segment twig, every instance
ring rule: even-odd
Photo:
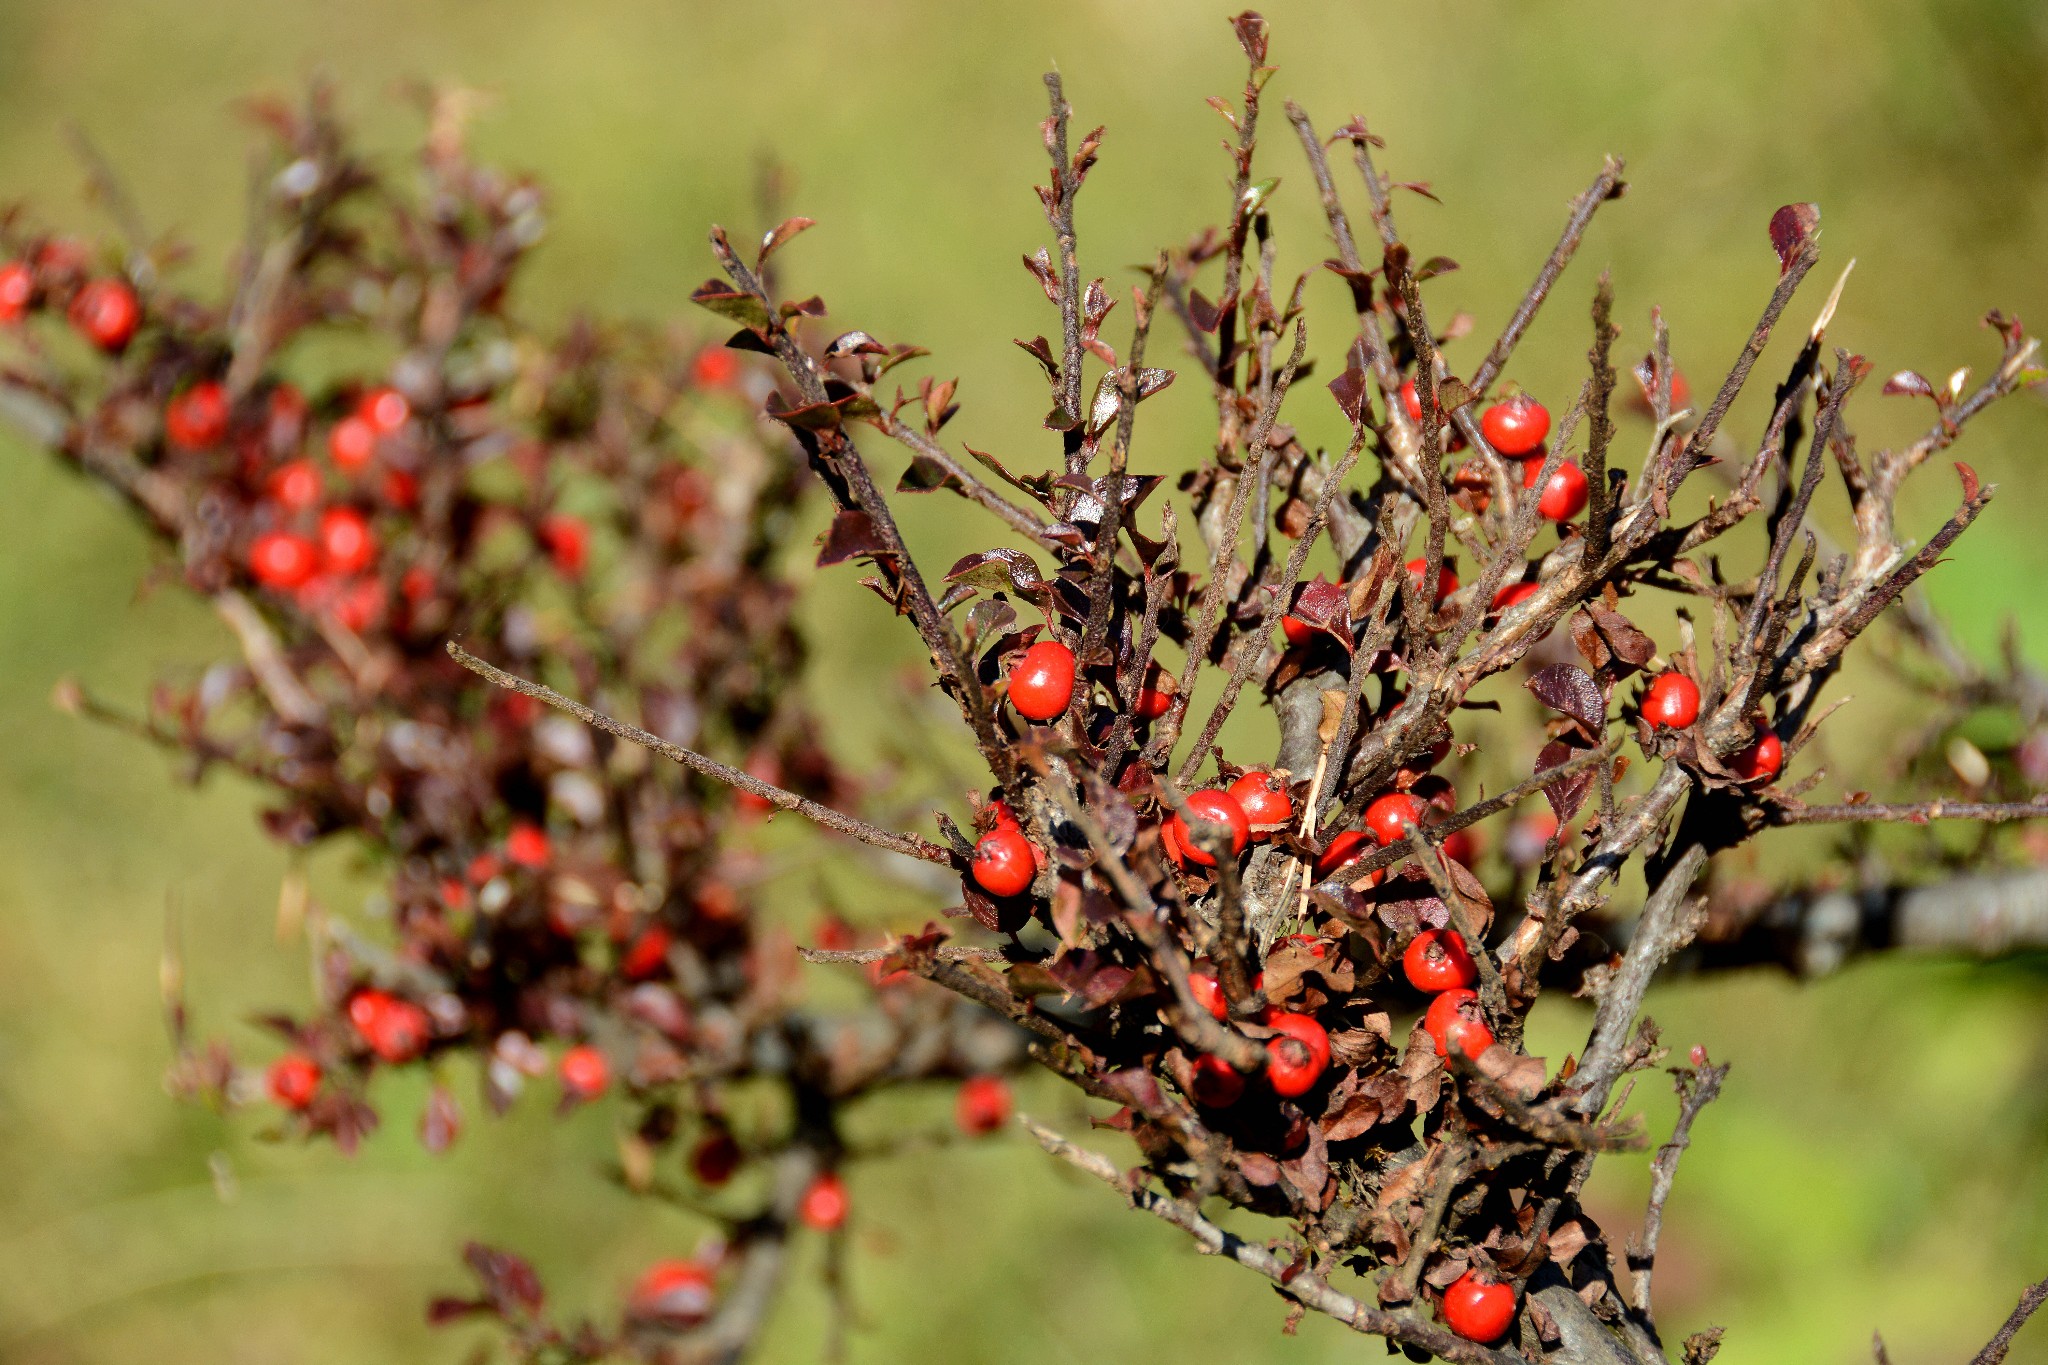
[[[1972,1360],[1970,1365],[2001,1365],[2009,1349],[2012,1339],[2029,1318],[2048,1301],[2048,1278],[2029,1287],[2023,1294],[2018,1304],[1991,1340]]]
[[[1670,1139],[1659,1148],[1651,1164],[1652,1184],[1641,1240],[1632,1242],[1627,1250],[1627,1263],[1634,1279],[1633,1304],[1637,1312],[1651,1318],[1651,1285],[1664,1211],[1674,1182],[1680,1158],[1689,1145],[1691,1127],[1699,1112],[1719,1096],[1729,1065],[1701,1065],[1695,1068],[1674,1068],[1673,1073],[1681,1107]]]
[[[1612,1085],[1622,1072],[1623,1054],[1637,1010],[1653,976],[1666,960],[1689,942],[1696,928],[1685,913],[1689,892],[1708,858],[1704,847],[1695,843],[1683,852],[1646,903],[1639,926],[1626,954],[1599,999],[1592,1034],[1572,1084],[1576,1093],[1575,1106],[1581,1113],[1597,1113],[1605,1103]]]
[[[915,835],[889,832],[848,814],[809,799],[597,711],[546,686],[514,675],[479,659],[451,640],[446,645],[447,653],[462,666],[493,683],[552,706],[610,734],[649,749],[695,771],[798,814],[826,828],[883,849],[944,866],[954,865],[951,850]]]
[[[1620,196],[1626,186],[1621,178],[1624,162],[1609,155],[1594,182],[1574,200],[1563,233],[1492,348],[1468,382],[1474,395],[1484,395],[1501,371],[1555,283],[1572,258],[1600,204]]]

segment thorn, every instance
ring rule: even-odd
[[[1810,333],[1810,341],[1818,342],[1831,322],[1848,279],[1857,264],[1856,259],[1852,258],[1847,264],[1837,280]]]

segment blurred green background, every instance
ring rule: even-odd
[[[1046,239],[1034,197],[1044,66],[1057,62],[1083,125],[1109,124],[1103,163],[1081,201],[1083,265],[1110,277],[1224,212],[1223,126],[1201,101],[1243,83],[1223,6],[1146,0],[716,5],[690,0],[333,3],[0,1],[0,198],[32,197],[50,220],[95,226],[59,130],[77,121],[124,173],[151,223],[189,237],[199,279],[214,279],[240,221],[247,141],[232,102],[330,74],[367,139],[397,164],[414,129],[401,83],[420,77],[494,92],[478,144],[552,186],[555,225],[523,304],[544,317],[582,306],[668,318],[708,271],[707,224],[752,230],[755,159],[770,151],[794,172],[792,208],[821,221],[783,260],[798,291],[823,290],[837,323],[929,346],[967,405],[952,434],[1005,455],[1045,462],[1037,372],[1008,342],[1056,324],[1016,257]],[[423,1326],[424,1291],[461,1287],[454,1250],[473,1235],[531,1254],[565,1310],[600,1309],[650,1256],[688,1250],[700,1231],[684,1216],[626,1198],[603,1178],[613,1120],[604,1105],[559,1123],[535,1100],[431,1160],[410,1136],[419,1098],[392,1091],[387,1130],[355,1159],[255,1142],[253,1118],[228,1120],[169,1101],[155,978],[167,904],[180,910],[190,990],[204,1029],[232,1029],[256,1005],[304,998],[303,952],[271,942],[281,853],[256,834],[250,791],[218,782],[193,795],[157,754],[50,711],[51,683],[74,671],[113,697],[137,698],[151,673],[222,649],[218,626],[176,592],[139,591],[149,550],[118,508],[0,437],[0,1171],[0,1361],[455,1361],[482,1337]],[[1491,338],[1605,151],[1628,157],[1631,194],[1604,212],[1511,373],[1546,395],[1576,382],[1593,273],[1614,268],[1627,355],[1640,354],[1656,302],[1696,380],[1721,373],[1775,278],[1763,223],[1781,202],[1821,202],[1827,259],[1787,321],[1802,329],[1841,262],[1860,259],[1832,335],[1888,372],[1991,362],[1984,309],[2048,314],[2043,168],[2048,156],[2048,13],[2034,0],[1861,0],[1857,3],[1303,3],[1276,3],[1265,174],[1282,175],[1282,271],[1311,270],[1327,247],[1280,98],[1301,100],[1324,128],[1367,114],[1394,178],[1428,180],[1446,204],[1400,203],[1410,240],[1464,263],[1429,298],[1478,317],[1460,367]],[[1766,975],[1666,990],[1655,1003],[1670,1040],[1737,1063],[1726,1099],[1702,1118],[1673,1209],[1658,1288],[1673,1335],[1721,1322],[1733,1360],[1865,1361],[1874,1327],[1904,1362],[1965,1359],[2048,1262],[2048,985],[2039,961],[1990,967],[1905,961],[1861,966],[1808,990]],[[853,1360],[1045,1361],[1377,1358],[1378,1348],[1318,1319],[1287,1340],[1271,1292],[1009,1141],[858,1169]],[[2007,491],[1931,582],[1973,645],[1990,645],[2008,611],[2037,636],[2048,629],[2048,538],[2036,533],[2044,412],[2027,396],[1984,419],[1960,452]],[[892,720],[888,673],[913,655],[846,575],[821,580],[810,601],[825,676],[877,678],[831,694],[864,745]],[[1145,410],[1139,465],[1178,468],[1204,441],[1205,393],[1187,382]],[[810,1246],[765,1356],[813,1360],[825,1329]],[[1595,1208],[1625,1227],[1639,1216],[1645,1161],[1617,1159],[1595,1183]],[[1917,429],[1925,405],[1867,396],[1858,420],[1866,445]],[[1533,1047],[1556,1058],[1582,1041],[1585,1018],[1568,1002],[1540,1012]],[[1908,529],[1925,536],[1954,499],[1948,474],[1930,469],[1909,498]],[[922,506],[912,540],[941,564],[975,539]],[[894,1100],[867,1125],[944,1126],[939,1099]],[[933,907],[867,892],[861,915],[915,924]],[[1339,299],[1326,275],[1313,284],[1327,356],[1341,339]],[[354,905],[345,856],[316,861],[320,894]],[[1077,1121],[1066,1095],[1033,1087],[1027,1106]],[[1638,1103],[1661,1128],[1672,1106],[1653,1076]],[[1335,409],[1311,394],[1305,429],[1327,440]],[[2036,1325],[2012,1359],[2048,1361],[2048,1332]]]

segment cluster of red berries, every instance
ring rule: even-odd
[[[1662,672],[1649,683],[1641,704],[1642,714],[1653,728],[1683,729],[1689,727],[1698,719],[1701,701],[1698,685],[1689,677],[1675,670]],[[1759,726],[1760,732],[1751,743],[1729,757],[1726,766],[1742,782],[1764,781],[1775,777],[1782,768],[1784,753],[1782,740],[1773,730]]]
[[[1514,392],[1502,400],[1489,406],[1480,417],[1480,430],[1495,453],[1522,464],[1524,489],[1535,489],[1548,455],[1544,444],[1551,427],[1551,415],[1543,404],[1524,393]],[[1544,484],[1538,498],[1538,514],[1546,519],[1558,523],[1568,522],[1586,507],[1590,491],[1587,477],[1575,461],[1562,462]],[[1423,415],[1413,379],[1404,384],[1401,393],[1404,408],[1411,420],[1419,422]]]
[[[48,241],[29,256],[0,263],[0,325],[17,325],[45,305],[61,307],[74,330],[99,350],[113,355],[124,351],[133,340],[143,320],[142,305],[133,286],[116,276],[90,277],[90,252],[81,244],[63,239]]]

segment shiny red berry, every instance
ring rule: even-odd
[[[631,981],[644,981],[662,974],[668,967],[668,956],[673,937],[665,926],[657,925],[648,928],[630,946],[620,960],[619,969],[622,976]]]
[[[411,510],[417,506],[419,495],[418,478],[406,470],[390,469],[385,472],[380,485],[380,493],[385,502],[402,510]]]
[[[412,414],[408,400],[396,389],[387,386],[372,389],[364,393],[357,403],[356,413],[378,436],[391,435],[403,429]]]
[[[1443,1300],[1444,1321],[1455,1333],[1475,1342],[1492,1343],[1505,1335],[1515,1318],[1517,1305],[1514,1291],[1511,1286],[1480,1278],[1478,1272],[1469,1270],[1445,1290]]]
[[[1328,879],[1347,866],[1374,851],[1378,846],[1377,841],[1364,831],[1348,830],[1334,836],[1315,864],[1315,876],[1319,881]],[[1377,884],[1383,874],[1377,870],[1371,874],[1371,884]]]
[[[850,1207],[849,1195],[843,1180],[836,1172],[827,1172],[816,1177],[800,1198],[799,1215],[805,1224],[820,1231],[831,1231],[843,1226]]]
[[[1218,1109],[1230,1107],[1240,1099],[1245,1089],[1245,1078],[1220,1058],[1205,1054],[1195,1060],[1191,1069],[1191,1096],[1197,1104],[1207,1108]]]
[[[1585,508],[1588,500],[1589,488],[1587,477],[1576,463],[1566,462],[1559,465],[1544,484],[1537,505],[1538,514],[1545,519],[1560,523],[1569,521]],[[1531,459],[1526,466],[1524,488],[1534,488],[1536,479],[1542,472],[1542,463]]]
[[[1201,972],[1190,972],[1189,977],[1190,992],[1201,1006],[1219,1021],[1227,1017],[1228,1002],[1217,978],[1212,974]]]
[[[1530,455],[1540,447],[1550,430],[1550,413],[1541,403],[1525,395],[1516,395],[1488,407],[1481,418],[1481,430],[1488,443],[1501,455],[1516,458]]]
[[[628,1295],[628,1315],[637,1321],[670,1328],[687,1328],[700,1323],[709,1316],[715,1299],[713,1274],[708,1267],[694,1260],[671,1259],[657,1262],[636,1280]]]
[[[1273,1010],[1264,1021],[1276,1031],[1276,1036],[1267,1040],[1267,1077],[1274,1092],[1290,1099],[1310,1090],[1328,1066],[1331,1058],[1329,1038],[1323,1026],[1310,1016]]]
[[[374,577],[363,577],[336,585],[327,597],[322,607],[335,622],[355,634],[362,635],[375,626],[383,616],[387,603],[387,594],[383,581]]]
[[[1195,836],[1185,816],[1190,812],[1206,823],[1226,826],[1229,832],[1230,848],[1233,856],[1243,853],[1250,839],[1249,821],[1244,810],[1232,796],[1221,790],[1210,789],[1190,794],[1182,808],[1169,823],[1170,830],[1181,851],[1182,865],[1216,866],[1216,858]]]
[[[318,564],[318,551],[311,539],[292,533],[273,530],[257,536],[251,543],[248,560],[251,573],[262,586],[280,591],[300,588],[312,579]]]
[[[1473,986],[1477,979],[1477,969],[1461,935],[1455,929],[1423,930],[1410,944],[1403,957],[1403,970],[1410,984],[1420,991],[1432,993]]]
[[[576,579],[582,576],[588,564],[589,544],[589,528],[581,518],[561,513],[553,513],[543,518],[539,530],[540,539],[556,569],[566,577]]]
[[[1699,715],[1700,695],[1697,684],[1684,674],[1674,671],[1666,671],[1653,680],[1647,690],[1642,703],[1642,715],[1654,726],[1682,729],[1693,724]]]
[[[16,260],[0,264],[0,324],[18,323],[26,316],[34,301],[35,283],[33,272],[25,262]]]
[[[127,283],[119,280],[96,280],[83,286],[73,298],[69,311],[69,318],[73,327],[100,350],[113,353],[123,350],[133,338],[140,324],[141,310],[136,295]]]
[[[425,1048],[430,1032],[430,1019],[421,1007],[380,990],[366,988],[349,998],[347,1013],[351,1025],[374,1054],[388,1063],[403,1063],[418,1057]]]
[[[516,821],[508,833],[505,843],[505,855],[513,864],[530,869],[544,868],[550,862],[552,854],[551,842],[545,831],[537,824],[526,821]]]
[[[991,828],[998,829],[1005,828],[1022,831],[1022,825],[1013,808],[1006,802],[1000,799],[992,799],[983,807],[991,822]]]
[[[1479,1012],[1476,995],[1471,989],[1453,988],[1439,993],[1424,1014],[1423,1027],[1434,1041],[1438,1055],[1443,1057],[1454,1046],[1467,1057],[1475,1059],[1494,1043],[1495,1037]]]
[[[329,454],[338,468],[351,473],[360,471],[370,463],[375,454],[378,437],[377,429],[366,419],[358,415],[344,418],[331,429],[328,439]]]
[[[718,347],[710,347],[698,353],[692,364],[692,376],[695,383],[702,388],[724,388],[730,386],[738,375],[738,360],[732,352]]]
[[[322,1069],[312,1058],[298,1052],[290,1052],[279,1057],[271,1063],[266,1075],[266,1089],[271,1099],[280,1106],[293,1110],[303,1110],[311,1104],[316,1095],[322,1079]]]
[[[1479,855],[1480,845],[1476,833],[1468,828],[1454,831],[1444,837],[1440,846],[1444,856],[1467,867],[1473,866]]]
[[[1009,1086],[1002,1077],[985,1075],[971,1077],[963,1083],[956,1097],[955,1122],[960,1131],[969,1136],[983,1136],[1000,1130],[1009,1120],[1013,1110],[1013,1102]]]
[[[610,1066],[605,1054],[595,1046],[583,1044],[568,1049],[558,1062],[558,1073],[565,1093],[579,1100],[592,1100],[605,1092],[610,1082]]]
[[[1151,721],[1164,717],[1171,708],[1173,698],[1170,693],[1148,686],[1141,686],[1134,702],[1133,710],[1136,720]]]
[[[1535,596],[1541,589],[1542,584],[1521,582],[1506,584],[1499,589],[1492,600],[1491,607],[1495,613],[1505,612]]]
[[[1009,700],[1019,714],[1033,721],[1044,722],[1055,720],[1065,712],[1073,695],[1075,684],[1075,656],[1069,647],[1057,641],[1048,640],[1037,643],[1027,649],[1009,671]]]
[[[1425,808],[1423,802],[1410,793],[1387,793],[1374,799],[1367,807],[1364,819],[1366,827],[1380,845],[1384,846],[1402,839],[1422,818]]]
[[[720,1186],[729,1181],[743,1160],[743,1154],[737,1142],[730,1133],[721,1128],[705,1135],[690,1152],[689,1163],[692,1174],[697,1181],[708,1186]]]
[[[291,461],[277,468],[269,478],[266,488],[269,497],[281,507],[289,511],[306,511],[318,503],[323,490],[321,476],[311,461],[301,459]]]
[[[1434,600],[1435,605],[1439,605],[1459,588],[1461,582],[1447,560],[1440,568]],[[1424,578],[1427,570],[1427,557],[1418,557],[1408,561],[1406,565],[1411,586],[1418,592],[1422,590]]]
[[[225,386],[213,381],[202,381],[191,386],[172,398],[166,408],[164,422],[166,437],[173,446],[189,451],[205,450],[216,446],[227,434],[231,414]]]
[[[1227,789],[1228,795],[1235,799],[1254,829],[1253,840],[1259,841],[1270,837],[1271,829],[1258,833],[1258,827],[1285,826],[1293,817],[1292,800],[1286,785],[1265,770],[1252,770],[1243,774]]]
[[[1730,757],[1726,764],[1742,781],[1754,781],[1775,777],[1781,769],[1783,760],[1783,743],[1775,733],[1765,729],[1755,741]]]
[[[1017,827],[998,827],[979,839],[969,870],[976,883],[984,890],[997,897],[1010,897],[1020,895],[1027,891],[1036,877],[1037,868],[1031,841]]]
[[[377,552],[377,542],[367,520],[362,513],[351,507],[333,507],[320,514],[318,536],[324,569],[333,574],[350,575],[362,572],[374,564]]]

